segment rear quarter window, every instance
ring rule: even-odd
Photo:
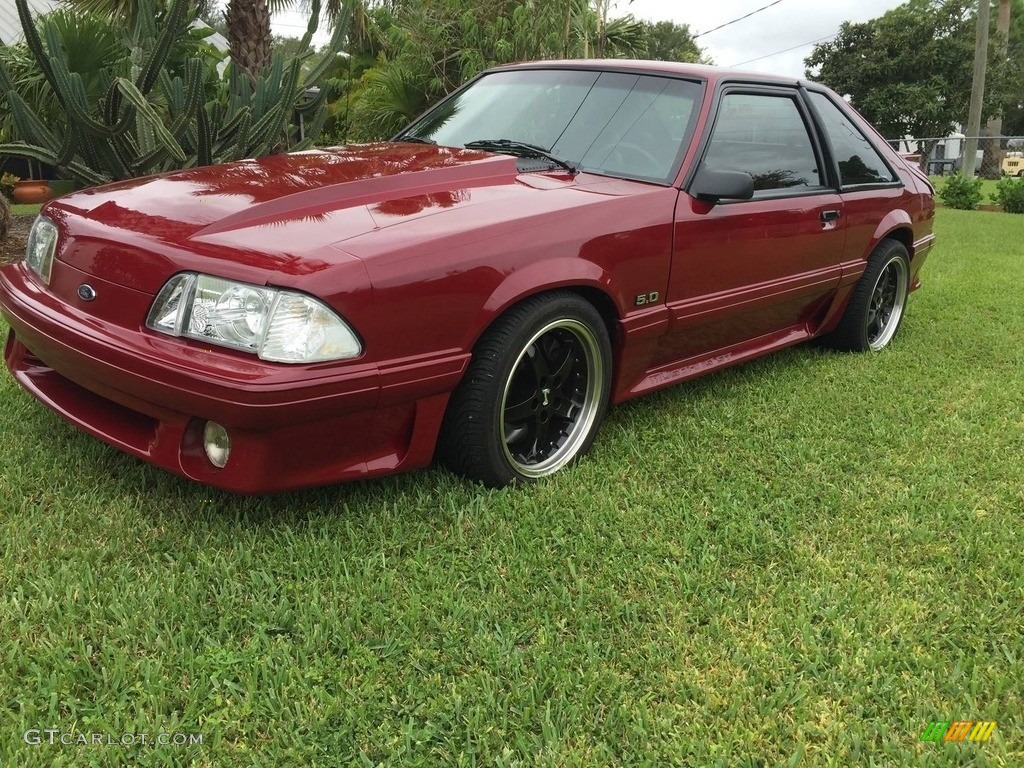
[[[886,184],[894,182],[896,178],[886,163],[864,135],[854,124],[825,94],[810,91],[809,97],[820,118],[826,133],[835,159],[838,165],[842,187],[874,184]]]

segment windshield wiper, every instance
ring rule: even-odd
[[[546,159],[572,173],[576,173],[578,169],[574,164],[562,159],[540,146],[508,139],[482,139],[467,142],[463,145],[469,149],[478,149],[505,152],[522,157],[532,157]]]
[[[415,136],[402,136],[393,140],[399,142],[414,143],[436,145],[436,141]]]

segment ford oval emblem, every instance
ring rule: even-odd
[[[90,284],[81,284],[77,290],[77,294],[83,301],[93,301],[97,295],[95,290]]]

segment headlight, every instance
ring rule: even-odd
[[[49,283],[52,265],[58,237],[58,231],[55,225],[47,218],[40,215],[36,219],[30,232],[26,252],[25,262],[45,283]]]
[[[183,336],[257,354],[262,359],[275,362],[304,363],[353,358],[361,353],[361,344],[351,328],[325,304],[304,294],[231,281],[201,274],[183,273],[171,278],[160,291],[147,317],[147,327],[173,336]]]

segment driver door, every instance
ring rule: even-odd
[[[797,337],[827,305],[839,283],[846,232],[842,199],[829,182],[824,159],[806,106],[796,89],[736,87],[720,95],[716,118],[701,161],[710,169],[748,172],[754,179],[754,199],[709,204],[684,193],[679,196],[674,227],[674,246],[668,297],[670,324],[663,351],[664,362],[675,361],[748,344],[774,344],[792,334]]]

